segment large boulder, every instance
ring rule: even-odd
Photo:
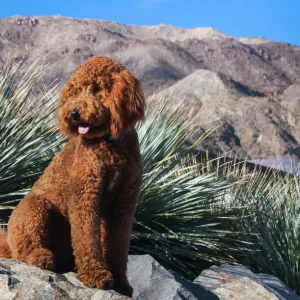
[[[206,300],[218,300],[217,296],[201,287],[201,286],[184,279],[176,274],[172,273],[168,271],[149,255],[142,255],[140,256],[130,256],[128,263],[128,276],[130,284],[133,286],[134,291],[133,298],[141,300],[180,300],[184,299],[195,300],[199,299]]]
[[[265,274],[255,274],[243,266],[221,265],[223,266],[213,266],[208,269],[203,271],[200,276],[196,278],[194,282],[211,291],[218,296],[220,300],[230,299],[233,300],[255,300],[259,299],[299,300],[300,298],[289,288],[281,281],[277,278],[271,275]]]
[[[0,259],[0,300],[13,300],[17,299],[28,300],[57,300],[64,299],[69,300],[73,299],[80,300],[125,300],[130,298],[121,295],[113,291],[105,291],[97,289],[86,288],[76,277],[76,273],[68,273],[63,275],[40,269],[36,267],[28,266],[15,260]]]

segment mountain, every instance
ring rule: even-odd
[[[62,85],[77,65],[95,55],[105,55],[118,59],[140,79],[148,97],[155,93],[155,97],[170,97],[170,106],[174,102],[185,101],[194,105],[195,113],[199,113],[199,124],[198,135],[208,128],[218,125],[218,129],[203,143],[201,147],[214,153],[232,151],[240,155],[255,158],[260,158],[290,154],[300,155],[300,47],[293,45],[271,41],[261,37],[255,38],[233,38],[211,28],[181,29],[169,25],[147,26],[126,25],[102,20],[76,19],[59,16],[47,17],[14,17],[0,19],[0,62],[24,59],[25,70],[37,60],[43,61],[46,65],[44,78],[47,84],[58,78]]]

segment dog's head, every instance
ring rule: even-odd
[[[56,114],[59,127],[62,133],[70,137],[78,135],[88,138],[102,137],[108,134],[116,138],[121,134],[135,126],[136,122],[144,118],[145,103],[143,91],[139,82],[124,66],[117,61],[107,57],[95,57],[79,66],[74,72],[63,88],[57,107]]]

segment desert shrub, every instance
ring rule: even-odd
[[[45,168],[49,163],[63,141],[56,129],[53,112],[57,96],[55,90],[55,86],[44,88],[41,81],[42,67],[33,66],[28,72],[22,74],[20,64],[0,65],[0,187],[0,218],[5,221],[16,203],[26,194],[32,185],[40,176]],[[40,92],[36,91],[38,85]]]
[[[194,134],[197,115],[189,118],[183,114],[184,109],[183,104],[171,106],[162,100],[152,104],[147,113],[146,121],[138,126],[138,130],[144,165],[144,174],[140,200],[137,207],[132,236],[131,253],[147,253],[151,255],[168,268],[172,269],[189,278],[195,278],[203,268],[212,263],[235,263],[232,252],[242,250],[242,246],[237,239],[238,233],[226,229],[226,223],[232,221],[236,208],[225,205],[225,198],[229,196],[230,190],[237,182],[232,180],[234,174],[233,170],[226,169],[226,176],[219,176],[216,170],[207,168],[211,163],[198,161],[195,155],[195,147],[209,132],[202,136],[190,147],[185,147],[185,141]]]
[[[193,280],[208,264],[217,263],[243,264],[255,272],[267,273],[278,277],[296,292],[300,294],[300,199],[299,176],[281,173],[275,170],[257,167],[249,169],[243,161],[225,160],[221,157],[211,160],[194,156],[194,147],[186,148],[184,143],[194,132],[194,124],[199,124],[199,120],[183,116],[183,104],[172,108],[162,101],[152,105],[145,122],[138,127],[140,142],[144,160],[144,178],[140,200],[136,212],[131,245],[131,253],[149,253],[165,266]],[[202,136],[196,143],[202,140]]]
[[[297,293],[300,294],[300,200],[299,177],[292,175],[283,176],[274,171],[270,171],[268,175],[259,172],[253,173],[247,184],[238,186],[233,192],[230,205],[242,207],[241,213],[243,217],[237,222],[231,223],[230,230],[238,230],[244,232],[243,241],[248,244],[249,253],[238,253],[235,257],[238,262],[247,266],[254,271],[270,274],[278,277]]]

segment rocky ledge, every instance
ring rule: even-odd
[[[168,271],[163,267],[149,255],[144,255],[140,256],[130,256],[128,264],[128,274],[129,280],[134,289],[134,294],[133,299],[148,300],[164,300],[201,299],[205,300],[216,299],[245,299],[249,300],[268,299],[284,299],[293,300],[300,299],[295,293],[274,276],[263,274],[255,274],[244,267],[224,265],[219,267],[214,266],[202,272],[200,276],[196,278],[194,282],[186,280],[175,274]],[[0,296],[1,300],[23,299],[30,300],[82,299],[83,300],[123,300],[130,299],[113,291],[104,291],[97,289],[86,288],[77,278],[75,273],[58,274],[27,265],[14,260],[4,259],[0,259]]]

